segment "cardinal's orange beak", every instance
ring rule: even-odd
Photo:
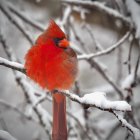
[[[64,39],[60,41],[58,45],[60,46],[58,47],[67,48],[69,45],[69,41],[66,39]]]

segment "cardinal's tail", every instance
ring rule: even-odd
[[[52,136],[52,140],[67,140],[67,130],[66,115],[66,97],[63,95],[58,93],[54,93],[56,94],[53,94],[53,125]]]

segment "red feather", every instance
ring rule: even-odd
[[[49,89],[50,91],[56,89],[68,89],[71,87],[75,80],[77,73],[77,58],[75,53],[69,46],[69,44],[66,38],[66,36],[59,27],[52,19],[51,21],[48,28],[44,33],[40,35],[36,42],[36,43],[27,53],[25,59],[26,59],[25,63],[25,67],[27,75],[28,76],[42,87],[45,88]],[[66,140],[67,138],[66,117],[66,111],[65,96],[64,96],[60,94],[54,94],[53,97],[53,132],[52,136],[53,140]],[[62,41],[57,44],[54,40],[56,38],[63,39]]]

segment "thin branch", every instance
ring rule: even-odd
[[[19,11],[20,10],[14,9],[16,8],[10,5],[8,5],[8,7],[12,13],[19,17],[21,19],[28,24],[37,29],[41,31],[41,32],[45,30],[42,26],[34,22],[30,19],[28,19],[30,18],[26,16]]]
[[[95,1],[96,2],[88,1],[73,0],[61,0],[62,3],[67,4],[74,6],[81,6],[93,9],[97,9],[97,10],[107,14],[108,15],[115,18],[116,19],[118,19],[124,23],[122,24],[124,24],[129,27],[131,26],[131,24],[128,20],[127,18],[126,18],[118,12],[115,10],[104,5],[103,3]]]
[[[124,43],[125,40],[130,36],[131,32],[132,31],[128,31],[119,41],[116,42],[118,43],[116,43],[110,47],[105,50],[98,52],[94,54],[95,53],[91,54],[83,54],[78,56],[79,61],[80,60],[85,59],[89,59],[101,56],[106,55],[110,53],[118,47],[123,43]]]
[[[81,128],[82,132],[82,134],[83,132],[85,136],[86,134],[86,137],[90,140],[91,140],[91,138],[87,133],[87,132],[82,125],[78,118],[76,117],[71,113],[67,111],[67,114],[76,121],[79,127]]]
[[[34,106],[38,101],[35,95],[35,91],[36,92],[30,84],[24,79],[23,74],[22,76],[19,72],[18,74],[15,68],[13,71],[16,81],[20,86],[23,91],[24,94],[26,98],[28,103],[33,107],[33,109],[37,115],[41,125],[45,130],[49,137],[50,137],[50,131],[49,127],[51,127],[48,125],[51,125],[51,117],[47,111],[39,104],[35,106]],[[2,44],[6,54],[7,54],[8,58],[12,61],[17,61],[17,59],[11,49],[6,43],[2,35],[0,33],[1,40],[0,40]],[[11,63],[10,65],[12,65]],[[14,67],[16,67],[15,65]]]
[[[131,55],[134,42],[135,39],[133,37],[133,40],[131,41],[128,55],[128,62],[127,60],[128,66],[128,73],[131,74]]]
[[[99,71],[102,76],[110,83],[119,94],[121,98],[123,98],[123,94],[121,90],[120,88],[119,90],[119,88],[112,80],[102,69],[98,64],[99,63],[97,63],[93,60],[89,60],[92,61],[92,62],[89,62],[92,64],[93,63],[94,67],[98,70],[96,71]],[[21,64],[17,63],[14,62],[14,63],[10,61],[6,60],[5,63],[0,64],[6,66],[15,70],[17,70],[21,72],[25,72],[25,69],[22,69],[23,67]],[[21,66],[19,68],[16,66]]]
[[[116,85],[112,78],[112,77],[105,73],[103,69],[101,67],[95,60],[91,59],[87,62],[89,62],[91,66],[95,68],[103,77],[111,86],[112,84],[112,86],[117,92],[121,99],[123,99],[123,93],[121,89]]]
[[[138,57],[135,68],[134,75],[134,81],[136,81],[137,77],[137,73],[139,68],[140,56],[140,50],[139,48],[139,53]]]
[[[69,92],[59,91],[60,92],[71,99],[72,100],[86,106],[91,107],[96,107],[102,110],[108,110],[109,112],[110,109],[117,110],[121,110],[120,108],[112,107],[114,108],[107,107],[103,107],[103,108],[95,104],[91,104],[84,102],[84,98],[78,96],[74,94]],[[12,62],[8,61],[8,63],[11,63],[9,68],[11,68],[12,63],[13,64]],[[38,101],[34,103],[34,105],[38,105]],[[26,84],[23,86],[27,87],[29,85]],[[121,103],[125,103],[125,101],[120,101],[120,103],[123,102]],[[17,68],[17,66],[15,70],[19,70]],[[130,107],[129,109],[126,111],[130,111]],[[94,103],[94,98],[93,101]],[[15,67],[14,65],[13,67]],[[28,89],[27,91],[29,91]],[[122,110],[122,111],[123,111],[123,108]],[[21,64],[20,65],[21,67]],[[25,81],[24,82],[25,84]]]
[[[9,109],[12,109],[13,110],[24,117],[29,120],[31,120],[31,118],[27,116],[21,111],[16,107],[8,103],[3,100],[0,100],[0,105],[1,105]],[[32,120],[34,121],[36,120],[33,120],[33,117]]]
[[[33,42],[29,35],[28,35],[18,22],[12,17],[7,9],[4,5],[3,3],[3,6],[0,2],[0,9],[3,13],[14,26],[15,24],[15,28],[16,26],[18,30],[19,28],[19,32],[20,30],[21,32],[29,42],[32,46],[33,44]]]
[[[88,26],[84,25],[84,29],[85,27],[91,37],[95,44],[95,46],[98,50],[102,51],[103,49],[103,48],[100,43],[96,40],[94,34],[92,32],[92,28],[91,30],[90,26]]]
[[[112,112],[121,123],[123,127],[127,128],[131,133],[132,131],[132,133],[134,136],[135,140],[139,140],[140,138],[140,130],[134,127],[125,120],[122,116],[118,114],[114,111]]]
[[[19,72],[25,73],[25,70],[23,65],[19,63],[10,61],[1,57],[0,58],[0,65],[1,65],[5,66],[14,70],[21,71]]]
[[[108,135],[106,136],[105,140],[110,140],[116,131],[116,130],[120,128],[121,124],[120,126],[120,123],[117,123],[110,131]]]
[[[12,136],[9,132],[2,130],[0,130],[0,140],[18,140],[16,138]]]
[[[56,90],[57,91],[62,94],[66,96],[73,101],[78,103],[86,107],[95,107],[99,109],[105,111],[109,111],[110,113],[110,110],[121,111],[131,111],[131,106],[124,101],[111,101],[107,100],[105,96],[106,96],[105,93],[101,92],[97,92],[85,94],[83,97],[80,97],[77,95],[68,91]],[[121,105],[123,106],[121,109]],[[54,93],[55,95],[55,90]],[[96,99],[97,98],[99,99]]]

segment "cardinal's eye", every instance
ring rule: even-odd
[[[59,46],[59,42],[65,38],[54,38],[54,43],[55,41],[56,46]]]
[[[65,38],[54,38],[54,41],[57,47],[65,49],[69,46],[69,41]]]

